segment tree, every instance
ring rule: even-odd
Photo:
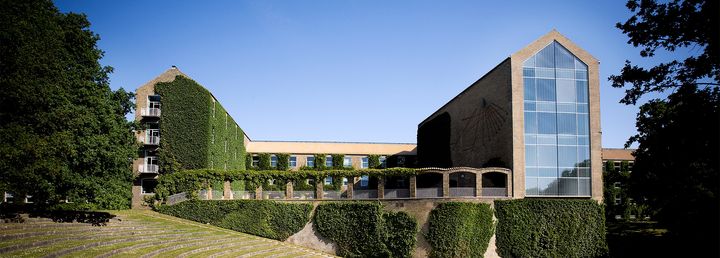
[[[83,203],[88,202],[98,208],[116,209],[130,207],[132,174],[130,166],[137,148],[132,131],[134,126],[124,118],[133,107],[132,93],[122,90],[112,91],[109,87],[108,74],[113,71],[111,67],[100,65],[99,60],[105,54],[95,46],[100,37],[88,29],[90,25],[85,15],[71,13],[63,14],[48,0],[0,1],[0,101],[0,181],[5,182],[7,190],[13,192],[18,196],[32,195],[36,204],[54,204],[66,199]]]
[[[718,1],[686,0],[675,0],[660,4],[653,1],[630,0],[626,6],[635,14],[624,23],[615,25],[630,37],[628,43],[641,48],[640,56],[651,59],[659,49],[673,54],[678,49],[695,49],[683,60],[674,60],[648,68],[639,67],[627,61],[620,74],[609,77],[614,87],[621,88],[628,84],[625,97],[619,102],[634,106],[642,96],[651,92],[672,91],[665,99],[653,99],[641,105],[636,122],[638,133],[630,138],[626,144],[638,143],[630,186],[635,196],[643,196],[646,203],[657,212],[657,218],[684,246],[683,250],[717,257],[718,227],[718,149],[720,126],[720,58],[718,54],[720,26],[718,19]]]

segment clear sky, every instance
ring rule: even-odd
[[[113,89],[121,87],[132,91],[174,65],[211,91],[253,140],[353,141],[366,142],[416,142],[416,125],[507,57],[554,28],[600,60],[602,147],[622,147],[628,137],[635,133],[634,125],[637,107],[618,104],[625,90],[612,88],[606,78],[619,72],[626,59],[640,61],[638,50],[627,44],[627,37],[614,27],[615,22],[624,21],[631,16],[623,1],[567,1],[191,1],[56,1],[61,11],[86,13],[92,25],[91,29],[101,37],[99,47],[107,53],[101,63],[116,68],[110,79]]]

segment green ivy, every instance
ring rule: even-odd
[[[333,154],[331,155],[332,159],[332,168],[335,169],[341,169],[343,168],[344,156],[343,154]]]
[[[497,250],[499,255],[505,257],[599,257],[607,255],[605,220],[603,206],[592,200],[525,199],[518,200],[495,200],[496,215],[498,220],[497,231]]]
[[[380,159],[380,155],[369,155],[368,158],[368,162],[369,168],[380,168],[381,166]]]
[[[210,201],[190,200],[171,206],[162,206],[156,207],[158,212],[198,222],[217,226],[241,232],[282,241],[301,230],[310,219],[312,205],[307,203],[284,203],[271,201],[249,200],[216,200]]]
[[[333,241],[338,246],[337,254],[344,257],[409,257],[416,242],[417,222],[410,216],[402,212],[396,213],[385,212],[380,202],[341,202],[321,203],[317,208],[313,219],[317,231],[320,235]]]
[[[338,170],[308,170],[290,171],[268,170],[214,170],[210,169],[188,170],[159,176],[155,195],[157,199],[163,199],[170,195],[183,192],[192,193],[210,186],[213,182],[220,181],[235,181],[239,180],[246,181],[246,189],[255,189],[248,185],[258,186],[270,179],[274,179],[288,181],[296,181],[308,179],[321,180],[329,176],[339,178],[345,177],[350,178],[365,175],[372,177],[397,176],[402,176],[407,177],[417,175],[420,171],[410,168],[392,168],[388,169],[368,169],[352,170],[348,169]]]
[[[194,81],[183,76],[176,76],[175,81],[156,84],[155,90],[161,97],[162,107],[160,128],[161,132],[159,153],[162,173],[169,173],[176,172],[182,169],[192,169],[209,168],[235,170],[244,168],[245,157],[244,134],[242,130],[219,103],[214,101],[211,93]]]
[[[285,153],[277,153],[279,154],[275,154],[277,158],[277,170],[288,170],[289,168],[289,159],[290,155]]]
[[[245,168],[246,170],[250,170],[255,169],[252,166],[252,154],[248,153],[246,153],[245,156]]]
[[[321,170],[326,169],[326,154],[315,154],[314,157],[314,168],[318,170]]]
[[[489,244],[489,241],[494,232],[494,227],[492,219],[493,212],[489,204],[481,203],[457,202],[440,203],[436,208],[431,211],[429,219],[429,231],[426,238],[432,247],[430,257],[483,257],[484,254]]]
[[[271,154],[267,153],[259,153],[258,155],[259,159],[258,164],[258,169],[263,170],[270,170],[271,168]]]

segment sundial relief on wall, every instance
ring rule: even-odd
[[[472,106],[473,110],[465,116],[461,118],[461,130],[452,136],[451,147],[460,144],[462,152],[474,152],[481,149],[494,140],[508,119],[509,112],[498,105],[494,103],[489,102],[483,98],[480,102]]]

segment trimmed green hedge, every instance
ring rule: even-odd
[[[176,76],[175,80],[171,82],[156,83],[155,90],[161,97],[161,132],[159,153],[162,173],[172,173],[184,169],[197,169],[206,168],[235,170],[244,168],[245,158],[244,134],[242,130],[218,102],[214,101],[211,93],[194,81],[183,76]]]
[[[525,199],[519,200],[495,200],[496,215],[498,220],[496,239],[498,254],[504,257],[597,257],[607,255],[605,220],[603,206],[592,200]]]
[[[314,218],[315,227],[318,233],[336,243],[338,248],[337,254],[344,257],[410,257],[416,241],[417,223],[413,218],[403,212],[395,213],[384,212],[382,206],[379,202],[343,202],[341,203],[323,203],[317,206]]]
[[[217,226],[241,232],[282,241],[301,230],[310,219],[312,205],[307,203],[284,203],[271,201],[249,200],[214,200],[208,201],[191,200],[170,206],[162,206],[156,207],[156,211],[177,217]]]
[[[436,208],[431,211],[429,219],[429,231],[426,238],[432,247],[430,257],[483,257],[489,243],[489,241],[494,232],[494,227],[492,219],[493,212],[489,204],[481,203],[457,202],[440,203]]]

